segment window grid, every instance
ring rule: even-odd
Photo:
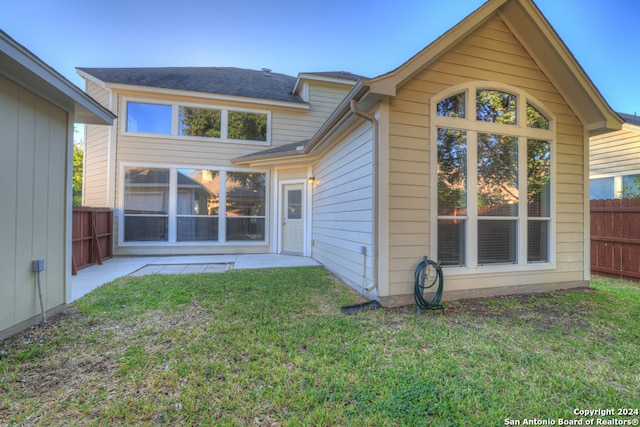
[[[266,213],[267,175],[263,172],[228,172],[224,170],[196,169],[188,169],[172,167],[150,167],[127,165],[122,168],[123,179],[121,221],[122,226],[119,240],[121,244],[137,244],[153,242],[163,244],[187,244],[202,243],[213,244],[229,242],[244,243],[251,242],[266,243],[267,222]],[[188,171],[208,175],[209,181],[218,181],[206,191],[199,187],[200,193],[209,193],[205,196],[200,194],[200,205],[196,213],[195,204],[185,203],[184,197],[185,181],[194,178],[185,176]],[[260,183],[261,189],[251,185],[241,188],[240,198],[244,212],[240,215],[232,211],[232,207],[227,205],[227,195],[230,191],[227,178],[228,174],[237,176],[250,175],[253,179],[252,183]],[[151,180],[147,178],[130,179],[137,172],[141,175],[151,176]],[[251,192],[254,197],[247,199],[241,193]],[[229,228],[228,223],[232,224],[236,228]],[[190,201],[195,202],[195,194]],[[228,236],[228,228],[232,235]],[[192,187],[197,188],[195,182]]]
[[[552,216],[551,212],[544,216],[530,217],[528,210],[527,185],[529,176],[527,166],[529,140],[546,141],[549,146],[549,153],[551,157],[554,137],[552,131],[552,119],[544,113],[538,102],[519,91],[512,88],[495,91],[510,94],[516,98],[514,116],[518,118],[515,124],[503,124],[478,121],[476,115],[476,96],[486,86],[480,85],[471,85],[456,91],[449,91],[447,95],[435,97],[432,111],[436,140],[434,146],[438,149],[439,129],[458,129],[467,133],[468,150],[467,155],[469,159],[477,159],[478,135],[484,133],[510,134],[517,136],[518,156],[518,173],[519,213],[515,216],[479,216],[477,206],[478,195],[477,164],[473,161],[469,160],[467,201],[469,208],[466,216],[457,216],[443,215],[439,208],[434,214],[438,225],[438,232],[431,244],[438,249],[438,256],[444,255],[443,265],[462,266],[470,270],[484,264],[482,257],[478,257],[479,235],[483,226],[490,225],[489,221],[512,221],[507,226],[516,237],[512,244],[504,245],[516,264],[521,266],[533,263],[552,263]],[[444,224],[450,227],[453,220],[464,223],[464,231],[456,235],[464,235],[461,245],[465,253],[458,257],[463,260],[459,264],[456,258],[450,258],[451,242],[444,239],[441,233],[450,236],[452,231],[443,229]],[[460,110],[452,100],[458,101],[462,98],[466,100],[465,110],[473,114],[451,114],[446,107],[454,107]],[[551,158],[549,162],[549,175],[551,175]],[[550,182],[547,195],[551,197]],[[442,250],[443,244],[447,247],[446,252]],[[440,168],[437,164],[432,171]],[[479,221],[488,221],[484,225]]]
[[[182,139],[216,141],[266,145],[270,144],[271,113],[268,111],[250,110],[208,105],[180,104],[173,104],[133,99],[124,99],[126,121],[124,132],[131,134],[148,134],[163,138],[169,137]],[[185,112],[189,110],[217,111],[219,115],[219,126],[208,135],[202,135],[202,132],[195,132],[191,135],[186,132],[183,121]],[[237,117],[245,117],[245,133],[255,138],[254,139],[242,138],[243,131],[237,128],[230,129],[229,125],[230,117],[234,123],[243,123]],[[155,111],[162,111],[162,117],[150,116]],[[170,109],[170,115],[164,114],[167,108]],[[142,123],[144,119],[149,125]],[[130,115],[135,113],[137,117]]]

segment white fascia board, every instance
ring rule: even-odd
[[[622,128],[624,130],[626,130],[631,131],[636,133],[640,133],[640,126],[628,123],[623,123]]]
[[[142,92],[172,96],[192,97],[212,100],[216,100],[232,102],[246,103],[287,108],[291,109],[308,111],[311,106],[307,103],[293,103],[289,102],[237,96],[232,96],[205,92],[189,91],[133,85],[107,83],[106,88],[114,90]]]
[[[77,68],[76,67],[76,72],[83,78],[86,80],[92,81],[92,82],[101,87],[107,89],[107,84],[103,81],[92,75],[81,70]]]
[[[267,168],[274,167],[297,166],[306,166],[311,164],[318,160],[320,156],[307,154],[299,154],[297,155],[293,155],[260,159],[250,160],[245,162],[239,161],[233,161],[233,163],[239,166],[244,166],[250,168]]]
[[[323,82],[340,84],[352,86],[356,84],[357,80],[351,80],[332,77],[314,74],[306,73],[299,73],[296,82],[294,86],[293,93],[297,93],[298,88],[302,84],[304,80],[311,80]]]

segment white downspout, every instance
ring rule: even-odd
[[[379,253],[378,248],[379,233],[378,226],[378,208],[379,166],[379,124],[374,114],[368,114],[358,109],[355,98],[350,100],[350,108],[352,113],[367,120],[372,123],[374,132],[373,141],[373,207],[372,205],[373,222],[373,284],[366,288],[367,293],[377,288],[379,279],[378,267],[379,263],[378,258]],[[366,255],[365,262],[366,264]]]

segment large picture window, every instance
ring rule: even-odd
[[[551,158],[553,138],[552,119],[536,101],[514,89],[507,90],[470,86],[459,91],[436,99],[434,111],[437,187],[437,237],[434,241],[437,246],[438,258],[443,265],[472,268],[500,264],[524,265],[551,262],[552,202],[552,173]]]
[[[263,144],[269,141],[270,114],[268,112],[232,110],[227,108],[217,108],[182,105],[169,105],[131,101],[127,101],[127,119],[126,132],[173,136],[177,138],[199,138],[226,141],[239,141],[259,143]]]
[[[124,232],[122,236],[123,242],[163,242],[167,243],[202,242],[220,243],[235,241],[249,241],[264,242],[266,238],[266,174],[200,169],[156,168],[150,167],[128,166],[124,168],[123,214]]]

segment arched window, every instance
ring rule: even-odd
[[[470,268],[500,264],[527,266],[533,263],[552,263],[553,194],[552,150],[555,136],[553,116],[539,102],[522,91],[505,85],[480,82],[451,89],[432,98],[432,112],[433,194],[438,203],[432,217],[437,223],[437,234],[431,244],[437,248],[437,256],[443,265]]]

